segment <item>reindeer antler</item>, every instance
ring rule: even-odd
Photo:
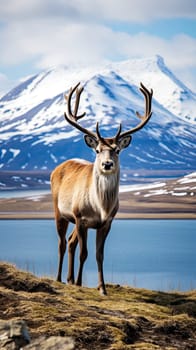
[[[95,133],[83,127],[79,124],[78,125],[78,120],[82,118],[86,115],[86,112],[82,113],[81,115],[77,115],[80,99],[81,93],[83,92],[84,88],[82,87],[78,88],[80,84],[80,82],[77,84],[76,84],[74,88],[71,88],[68,94],[69,95],[65,95],[65,99],[67,100],[67,111],[68,109],[67,115],[65,112],[64,115],[66,120],[73,126],[85,134],[86,134],[94,138],[99,139],[99,135],[100,135],[98,128],[98,124],[97,122],[96,130],[97,132]],[[74,92],[76,92],[76,96],[75,103],[74,112],[72,112],[71,104],[71,100]]]
[[[118,138],[124,137],[124,136],[132,134],[141,129],[146,125],[150,118],[152,114],[151,109],[151,104],[153,92],[152,88],[150,91],[141,83],[140,84],[140,90],[144,96],[145,100],[145,111],[144,115],[142,115],[138,112],[136,112],[137,118],[138,116],[141,120],[141,122],[135,127],[118,135]]]
[[[85,134],[86,134],[96,139],[104,142],[105,144],[105,140],[101,135],[99,131],[99,124],[97,121],[96,126],[96,133],[93,132],[83,127],[79,124],[78,125],[78,120],[84,117],[86,114],[85,112],[80,115],[77,115],[78,110],[79,106],[81,93],[82,93],[84,88],[82,87],[79,88],[80,83],[79,83],[75,85],[75,87],[70,89],[69,93],[65,97],[67,101],[67,113],[68,114],[64,113],[65,118],[68,122],[70,124]],[[140,84],[140,90],[144,96],[145,100],[145,111],[144,115],[142,115],[138,112],[136,112],[137,117],[141,119],[141,121],[137,126],[122,133],[121,132],[122,126],[120,123],[116,136],[114,137],[118,142],[118,139],[124,137],[124,136],[132,134],[141,129],[146,125],[150,118],[152,114],[151,109],[151,104],[153,92],[152,88],[150,91],[141,83]],[[76,92],[76,96],[75,103],[74,112],[72,112],[71,104],[71,100],[74,93],[75,92]]]

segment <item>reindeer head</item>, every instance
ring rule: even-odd
[[[67,122],[85,134],[84,138],[86,143],[89,147],[93,148],[97,154],[95,163],[99,165],[100,172],[106,174],[115,173],[119,166],[118,160],[118,156],[121,150],[129,146],[132,139],[132,134],[139,130],[143,128],[149,120],[152,114],[151,109],[151,103],[153,91],[149,91],[141,82],[140,92],[141,91],[145,98],[145,111],[144,115],[140,115],[137,111],[136,114],[141,120],[139,124],[135,127],[124,132],[121,132],[122,126],[120,123],[117,134],[113,137],[108,138],[102,137],[99,130],[99,125],[97,121],[96,126],[96,132],[93,132],[85,128],[78,124],[78,120],[84,117],[86,113],[80,114],[82,115],[77,115],[80,99],[81,94],[83,90],[83,87],[79,88],[80,83],[78,83],[73,89],[71,88],[68,95],[65,97],[67,101],[67,113],[64,114]],[[75,91],[76,93],[74,112],[73,113],[71,106],[71,99]]]

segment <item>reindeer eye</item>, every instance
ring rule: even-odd
[[[115,150],[116,154],[119,154],[120,153],[120,149],[118,148]]]

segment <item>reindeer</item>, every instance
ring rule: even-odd
[[[135,127],[124,132],[121,132],[122,127],[120,123],[117,133],[114,137],[107,138],[101,137],[98,121],[96,124],[96,132],[91,131],[78,124],[78,120],[84,117],[86,113],[77,116],[81,93],[84,88],[79,86],[79,82],[65,97],[67,101],[67,111],[64,115],[67,122],[84,134],[84,139],[87,145],[96,152],[96,158],[94,164],[85,160],[72,159],[64,162],[55,168],[51,175],[51,185],[54,207],[56,225],[59,238],[59,260],[57,280],[61,282],[63,260],[67,245],[65,237],[69,222],[76,224],[68,240],[68,272],[67,281],[71,284],[82,285],[82,275],[84,263],[87,258],[88,253],[87,248],[87,232],[89,228],[96,229],[96,256],[98,271],[98,288],[101,294],[106,294],[106,290],[103,271],[104,247],[106,238],[110,230],[112,221],[117,213],[119,205],[119,179],[120,175],[119,156],[120,151],[129,146],[132,139],[131,135],[144,127],[151,117],[151,103],[153,91],[149,91],[142,83],[140,89],[145,99],[145,112],[143,116],[136,112],[136,114],[140,119],[140,123]],[[74,276],[74,260],[76,247],[79,241],[80,250],[79,261],[79,268],[76,283]],[[75,101],[74,112],[72,109],[72,97],[75,92]]]

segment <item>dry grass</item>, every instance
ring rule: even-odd
[[[12,265],[0,263],[0,314],[2,319],[7,320],[12,318],[17,319],[24,319],[27,323],[32,339],[42,335],[50,335],[73,336],[77,349],[122,349],[164,349],[168,350],[181,349],[195,349],[196,339],[196,291],[181,293],[166,293],[115,285],[107,285],[108,296],[101,297],[96,289],[65,285],[48,279],[38,278],[31,274],[17,269]]]

